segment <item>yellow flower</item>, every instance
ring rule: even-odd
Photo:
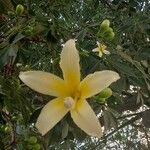
[[[111,53],[105,49],[107,48],[105,45],[101,44],[97,41],[97,45],[99,46],[91,51],[95,52],[99,52],[99,57],[102,57],[103,54],[109,55]]]
[[[119,75],[115,72],[107,70],[103,71],[99,71],[89,75],[80,82],[80,75],[79,56],[78,52],[75,46],[75,41],[71,39],[71,40],[67,41],[62,50],[61,55],[60,67],[61,67],[63,74],[63,80],[57,76],[50,73],[45,72],[41,71],[30,71],[24,72],[19,75],[20,79],[28,86],[34,90],[41,93],[57,97],[52,100],[45,105],[40,114],[36,122],[36,126],[41,134],[44,135],[51,129],[69,112],[71,113],[71,117],[78,127],[91,136],[100,137],[102,136],[101,126],[94,112],[86,100],[88,98],[99,93],[101,91],[107,87],[113,82],[119,79]]]

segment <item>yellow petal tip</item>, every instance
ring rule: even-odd
[[[23,81],[24,77],[25,79],[25,73],[27,72],[20,72],[19,74],[19,78]]]
[[[67,45],[71,45],[75,46],[75,41],[77,40],[73,39],[68,40],[65,44],[65,47]]]
[[[51,128],[49,130],[48,125],[43,124],[45,123],[39,123],[41,122],[37,120],[36,125],[35,123],[35,127],[39,130],[38,131],[43,137]]]
[[[99,134],[98,132],[95,137],[100,138],[104,135],[103,134],[100,128]]]
[[[41,130],[39,125],[38,122],[35,124],[35,126],[38,130],[40,134],[41,132],[41,134],[43,137],[46,133]]]

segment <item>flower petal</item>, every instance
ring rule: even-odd
[[[58,96],[63,95],[67,93],[64,82],[62,79],[52,74],[46,72],[40,71],[29,71],[25,72],[21,72],[19,76],[22,81],[28,86],[34,90],[40,93],[53,96]]]
[[[99,49],[97,48],[95,48],[91,51],[95,52],[99,52]]]
[[[97,40],[96,44],[99,46],[100,44]]]
[[[118,74],[119,73],[113,72],[115,71],[106,70],[104,71],[99,71],[89,75],[84,79],[83,80],[80,84],[81,96],[82,97],[87,98],[97,94],[101,91],[120,78]]]
[[[79,128],[81,128],[83,131],[92,136],[98,137],[98,138],[102,136],[102,133],[101,126],[98,119],[95,114],[94,112],[86,100],[79,100],[77,103],[77,105],[75,109],[71,110],[71,116],[73,120]]]
[[[103,54],[100,50],[99,53],[99,57],[102,57]]]
[[[56,98],[45,105],[40,114],[36,123],[36,126],[40,133],[43,135],[45,134],[51,129],[65,116],[68,111],[69,110],[64,107],[64,103],[63,99],[59,98]]]
[[[65,81],[69,84],[72,85],[68,88],[73,89],[79,84],[80,80],[80,72],[79,59],[79,55],[77,50],[75,46],[75,40],[71,39],[72,40],[67,41],[65,44],[61,53],[61,57],[60,66],[63,72],[63,76]]]
[[[109,51],[105,50],[103,52],[104,54],[109,55],[111,53]]]

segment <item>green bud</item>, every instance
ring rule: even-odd
[[[114,32],[109,32],[111,33],[107,33],[105,37],[110,40],[112,40],[114,38],[115,34]]]
[[[101,24],[101,26],[108,26],[109,28],[110,24],[110,21],[107,19],[105,19]]]
[[[107,19],[106,19],[101,23],[100,28],[103,32],[104,31],[108,29],[110,25],[110,21]]]
[[[98,37],[101,37],[105,39],[112,40],[113,39],[115,35],[112,28],[108,26],[110,25],[110,21],[107,19],[103,21],[100,26],[100,29],[97,34]]]
[[[104,104],[106,101],[106,99],[104,98],[98,98],[95,100],[99,103]]]
[[[7,125],[4,129],[4,130],[6,133],[10,132],[10,129]]]
[[[113,32],[113,30],[110,26],[105,32],[105,33],[109,32]]]
[[[28,145],[26,146],[27,150],[32,150],[33,149],[33,145]]]
[[[6,126],[5,125],[1,125],[0,128],[1,131],[4,132],[5,132],[5,128]]]
[[[29,25],[28,25],[25,30],[25,32],[24,30],[25,35],[30,36],[34,34],[34,27],[33,27]]]
[[[14,17],[15,15],[16,14],[12,11],[8,11],[8,16],[10,17]]]
[[[28,141],[29,141],[29,143],[33,144],[37,143],[37,138],[35,136],[31,136]]]
[[[33,150],[40,150],[40,145],[39,144],[35,144],[33,147]]]
[[[32,35],[32,31],[30,30],[26,30],[25,33],[25,35],[29,36]]]
[[[104,33],[103,36],[105,38],[111,40],[113,39],[115,35],[112,28],[109,27]]]
[[[21,15],[24,11],[24,5],[23,7],[20,3],[18,6],[17,4],[16,10],[16,14]]]
[[[17,117],[16,116],[12,116],[12,121],[17,121]]]
[[[98,96],[98,98],[102,99],[106,99],[110,97],[112,94],[112,90],[110,88],[106,88],[100,92]]]

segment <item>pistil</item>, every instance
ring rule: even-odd
[[[75,104],[75,102],[73,98],[71,97],[68,97],[64,98],[64,105],[67,109],[71,109],[74,108]]]

